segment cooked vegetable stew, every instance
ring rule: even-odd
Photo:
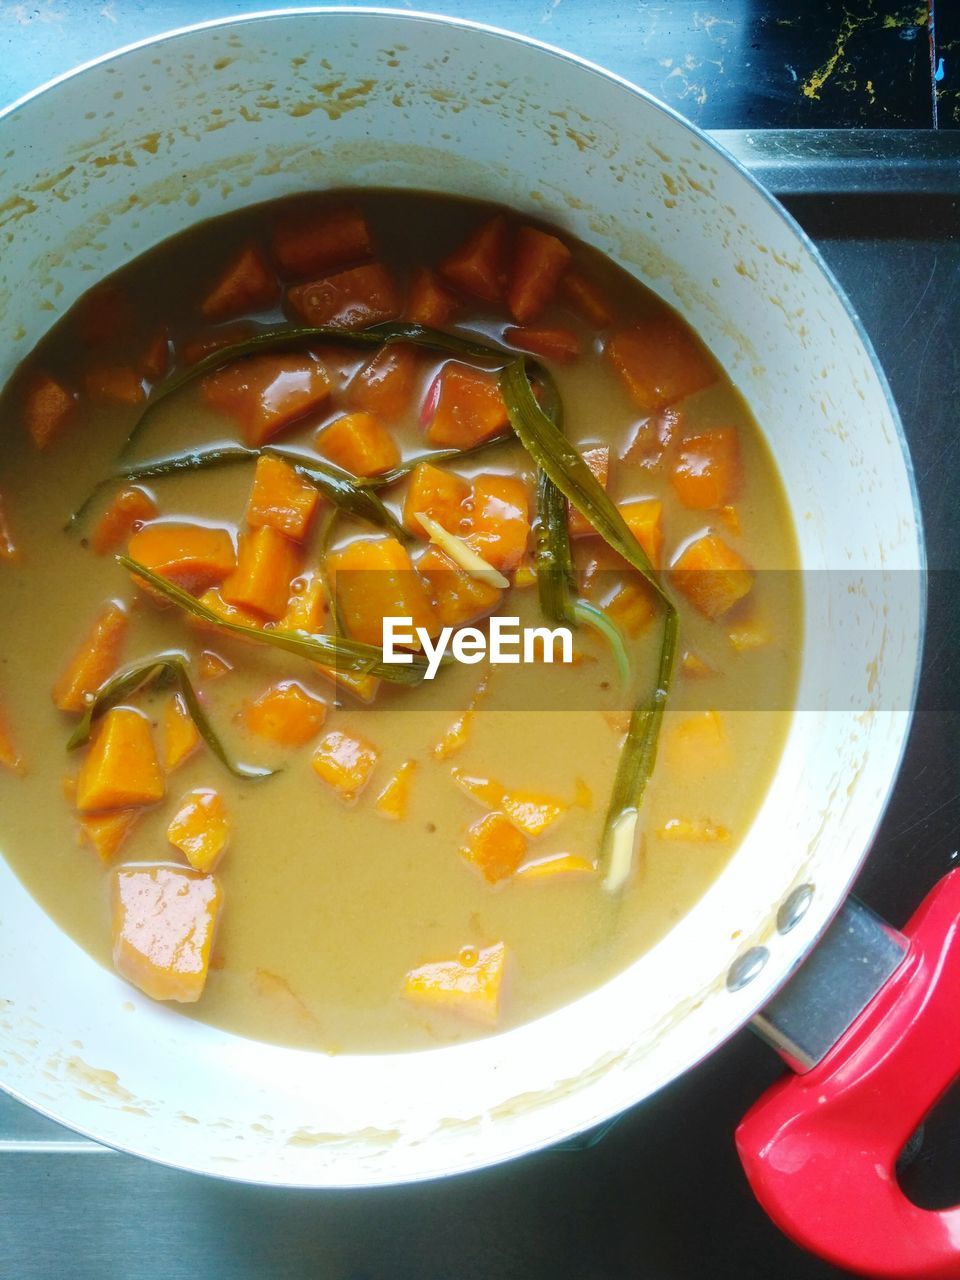
[[[163,244],[87,293],[28,357],[3,394],[0,478],[0,791],[3,852],[37,900],[87,950],[151,996],[241,1034],[333,1052],[420,1048],[531,1020],[600,984],[652,945],[700,897],[737,848],[778,761],[794,687],[802,618],[794,574],[797,550],[776,468],[744,404],[706,349],[670,309],[596,252],[523,216],[439,196],[372,191],[292,199],[226,216]],[[573,661],[508,665],[445,663],[430,680],[424,651],[392,664],[383,653],[383,619],[407,616],[429,636],[512,616],[528,627],[571,627]]]

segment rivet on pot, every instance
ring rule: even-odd
[[[782,935],[786,934],[800,922],[806,913],[812,901],[814,892],[814,885],[807,883],[796,887],[786,898],[778,911],[776,923],[778,932]]]
[[[745,987],[757,977],[769,959],[769,952],[766,947],[758,946],[749,949],[734,961],[729,970],[726,984],[729,991],[734,992],[738,991]]]

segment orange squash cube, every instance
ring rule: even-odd
[[[23,416],[26,427],[36,447],[42,451],[48,449],[59,435],[76,409],[76,396],[62,384],[50,375],[43,372],[34,378],[25,392],[23,404]]]
[[[358,539],[328,556],[327,565],[348,634],[355,639],[379,646],[383,644],[383,618],[388,617],[408,617],[412,619],[412,628],[423,627],[431,634],[435,633],[437,619],[425,587],[402,543],[392,538]]]
[[[507,948],[503,941],[482,949],[464,947],[457,959],[427,963],[412,970],[405,976],[402,993],[408,1000],[427,1008],[447,1011],[488,1028],[496,1026],[500,1017],[502,986],[508,955]]]
[[[204,650],[201,654],[199,660],[199,668],[201,677],[206,681],[215,681],[222,678],[233,670],[232,664],[220,655],[211,650]]]
[[[119,974],[153,999],[190,1003],[198,1001],[205,986],[221,900],[220,890],[215,879],[190,869],[160,866],[120,867],[114,874],[112,890],[114,964]]]
[[[338,690],[346,690],[364,704],[371,704],[375,699],[380,687],[380,679],[371,675],[347,670],[338,670],[334,667],[314,663],[314,669]]]
[[[517,829],[527,836],[536,838],[541,835],[567,812],[569,807],[566,803],[546,794],[523,789],[510,790],[496,780],[467,775],[454,768],[452,775],[457,784],[468,794],[490,809],[502,812]]]
[[[233,538],[227,529],[172,520],[158,520],[146,523],[131,536],[126,550],[129,557],[192,594],[197,594],[227,578],[237,566]]]
[[[164,776],[155,751],[149,720],[140,711],[121,706],[112,708],[105,713],[78,774],[77,783],[77,808],[82,813],[138,807],[159,802],[165,794]]]
[[[164,330],[157,333],[150,341],[145,349],[138,366],[141,375],[151,382],[155,383],[162,379],[168,370],[170,357],[170,344],[167,332]]]
[[[182,852],[191,866],[197,871],[210,872],[218,865],[226,849],[230,833],[229,824],[222,799],[217,791],[209,788],[199,788],[187,792],[182,798],[175,814],[168,825],[167,836],[171,844]]]
[[[319,502],[320,496],[316,486],[283,459],[264,454],[257,459],[254,478],[246,510],[246,522],[253,528],[268,525],[292,540],[302,542],[306,537]]]
[[[221,596],[228,603],[244,609],[250,609],[275,621],[286,613],[291,581],[298,570],[299,552],[298,545],[268,524],[240,535],[236,570],[222,583]]]
[[[670,841],[705,844],[723,843],[729,840],[731,834],[727,828],[708,819],[699,818],[693,819],[673,817],[669,819],[655,831],[661,839]]]
[[[658,499],[649,498],[630,500],[617,505],[625,522],[655,569],[660,567],[664,537],[662,527],[662,502]]]
[[[377,763],[380,754],[376,747],[358,736],[339,731],[330,731],[323,737],[313,757],[313,768],[321,779],[345,801],[352,802],[357,798],[369,782]]]
[[[178,346],[179,361],[185,366],[191,366],[211,355],[230,346],[249,341],[257,332],[257,327],[249,322],[241,322],[232,325],[220,327],[212,331],[206,331]]]
[[[419,353],[413,346],[393,343],[382,347],[352,378],[347,389],[347,397],[351,407],[379,417],[389,423],[394,422],[411,409],[419,365]]]
[[[470,494],[470,484],[460,476],[429,463],[421,463],[412,471],[403,506],[403,519],[405,527],[418,536],[423,536],[423,529],[416,517],[420,514],[428,515],[449,532],[458,534],[464,531],[465,512],[462,506]]]
[[[121,490],[112,501],[93,529],[89,544],[98,555],[113,551],[143,524],[154,519],[158,514],[158,507],[152,495],[146,490],[135,485]]]
[[[80,713],[86,709],[89,700],[117,669],[128,628],[128,619],[124,609],[118,602],[110,601],[103,607],[75,653],[56,682],[52,692],[54,704],[60,711]]]
[[[674,585],[702,614],[713,620],[720,618],[751,591],[754,583],[754,574],[743,558],[716,535],[707,534],[690,543],[673,563],[671,574]]]
[[[208,405],[229,415],[241,426],[246,443],[253,448],[261,446],[283,429],[324,405],[331,392],[330,381],[323,366],[311,357],[286,354],[263,354],[249,357],[205,377],[201,387],[203,398]]]
[[[467,573],[438,547],[431,545],[425,549],[417,562],[417,571],[427,584],[433,609],[440,627],[451,626],[455,628],[490,614],[496,610],[502,598],[502,593],[498,588]]]
[[[232,259],[200,305],[201,315],[210,320],[219,321],[251,311],[258,311],[270,307],[276,302],[279,292],[277,282],[258,247],[254,245],[247,245]]]
[[[604,445],[590,447],[582,450],[581,455],[594,477],[605,491],[608,487],[609,475],[609,446]],[[568,526],[571,537],[577,538],[594,535],[595,531],[589,521],[568,501]]]
[[[505,262],[507,223],[504,214],[495,214],[477,228],[460,248],[446,258],[440,267],[441,274],[459,289],[486,301],[495,303],[503,300],[505,283]]]
[[[107,864],[114,859],[141,817],[141,811],[130,809],[108,813],[83,815],[78,819],[82,838],[97,854],[103,863]]]
[[[25,772],[24,761],[17,747],[4,709],[0,706],[0,765],[17,775],[22,776]]]
[[[626,582],[616,593],[606,606],[605,611],[610,619],[631,638],[635,638],[644,632],[654,621],[657,611],[651,588],[643,581]]]
[[[467,834],[467,839],[460,851],[465,860],[476,866],[488,883],[497,883],[512,876],[523,861],[527,851],[528,843],[526,837],[503,813],[495,812],[486,815],[471,826]]]
[[[554,296],[559,281],[571,259],[570,249],[556,237],[531,226],[521,226],[517,232],[507,296],[510,311],[520,324],[528,324],[537,319]]]
[[[282,213],[274,225],[273,250],[277,262],[283,272],[291,276],[303,276],[370,257],[374,249],[372,238],[363,213],[353,205],[326,209],[299,209]]]
[[[524,865],[516,872],[515,879],[522,882],[541,882],[578,880],[596,875],[597,867],[595,863],[579,855],[568,853],[557,853]]]
[[[301,746],[317,735],[327,716],[327,703],[311,693],[295,680],[283,680],[268,689],[255,700],[246,704],[241,713],[242,721],[249,730],[280,745],[294,747]]]
[[[503,337],[505,342],[511,346],[562,363],[570,363],[580,356],[580,343],[575,333],[568,329],[525,326],[513,326],[505,329]]]
[[[199,597],[199,602],[225,622],[229,622],[249,627],[260,628],[264,625],[264,619],[260,614],[227,602],[218,588],[210,588]],[[189,625],[199,630],[217,632],[219,627],[195,616],[187,619]],[[243,637],[235,636],[231,638],[243,643],[255,643]]]
[[[601,289],[591,280],[575,269],[567,269],[560,282],[560,290],[566,301],[579,316],[596,328],[607,328],[614,322],[613,311]]]
[[[619,331],[608,340],[605,350],[607,357],[624,382],[627,390],[641,410],[650,414],[707,387],[717,380],[717,369],[712,359],[689,328],[676,316],[667,317],[659,314],[640,321],[631,328]]]
[[[482,474],[475,477],[472,488],[473,509],[470,522],[470,532],[465,541],[485,560],[495,568],[505,572],[515,568],[523,558],[530,536],[529,491],[524,480],[515,475]]]
[[[695,777],[729,768],[733,762],[732,750],[723,719],[717,711],[711,710],[689,714],[669,723],[664,738],[664,755],[666,764],[671,771],[682,776]]]
[[[279,629],[286,631],[302,631],[312,634],[323,632],[327,610],[327,591],[320,572],[311,571],[293,580],[285,614],[279,624]]]
[[[377,797],[375,803],[375,810],[383,816],[392,820],[400,820],[405,818],[409,801],[409,790],[416,764],[415,760],[406,760],[397,770]]]
[[[428,268],[422,267],[416,270],[412,279],[407,300],[406,319],[413,323],[429,327],[441,327],[448,324],[457,308],[457,300],[444,286],[436,274]]]
[[[388,471],[400,462],[400,452],[392,437],[371,413],[359,411],[341,416],[320,430],[316,438],[316,447],[322,455],[354,475],[361,476],[373,476]]]
[[[289,288],[287,297],[290,307],[305,323],[312,326],[328,325],[351,329],[358,329],[397,318],[402,311],[402,299],[394,279],[386,267],[378,263],[372,263]]]
[[[201,745],[201,737],[189,713],[182,693],[174,693],[165,703],[163,715],[163,755],[162,760],[164,771],[169,774],[187,760]]]
[[[444,365],[427,399],[428,407],[435,398],[435,405],[426,430],[426,436],[430,443],[438,447],[469,448],[505,431],[509,423],[509,416],[494,373],[453,362]]]
[[[680,443],[671,471],[671,480],[675,493],[682,504],[688,508],[704,510],[718,509],[728,506],[738,494],[741,482],[741,470],[738,433],[733,427],[715,430],[687,438]]]
[[[654,472],[659,469],[665,457],[673,448],[681,436],[686,415],[682,409],[675,407],[667,407],[642,419],[635,428],[629,441],[621,451],[621,460]]]
[[[88,370],[84,376],[84,390],[90,399],[118,404],[135,405],[142,403],[146,397],[141,374],[134,367],[117,365],[98,365]]]

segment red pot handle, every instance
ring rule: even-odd
[[[960,1276],[960,1207],[937,1212],[920,1209],[904,1196],[894,1169],[901,1149],[960,1072],[960,869],[949,874],[932,891],[903,932],[910,943],[906,958],[844,1036],[812,1071],[781,1080],[753,1106],[736,1131],[737,1148],[755,1195],[773,1220],[801,1245],[841,1267],[871,1277],[910,1280],[958,1280]]]

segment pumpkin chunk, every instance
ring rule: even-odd
[[[311,693],[295,680],[283,680],[269,688],[256,699],[246,704],[241,713],[242,721],[250,731],[281,745],[293,747],[301,746],[317,735],[326,718],[328,704]]]
[[[211,650],[205,650],[200,654],[199,667],[201,677],[207,681],[214,681],[222,678],[233,670],[232,664],[220,655]]]
[[[54,685],[52,696],[55,706],[61,711],[81,713],[85,710],[89,699],[117,669],[128,626],[127,614],[119,603],[111,601],[103,607],[77,650]]]
[[[432,411],[426,431],[428,442],[439,447],[468,448],[505,431],[509,421],[506,405],[500,392],[496,374],[454,362],[447,362],[427,397],[427,405]]]
[[[330,731],[322,739],[313,757],[312,765],[319,777],[345,801],[352,802],[358,797],[370,780],[380,755],[376,747],[358,736],[339,731]]]
[[[509,307],[515,319],[522,324],[528,324],[536,319],[552,299],[560,278],[570,262],[571,252],[557,237],[530,226],[521,226],[517,232],[507,298]]]
[[[525,326],[506,327],[503,337],[507,344],[522,350],[567,364],[580,356],[580,343],[575,333],[568,329]]]
[[[106,712],[80,769],[77,780],[77,807],[81,813],[136,807],[155,803],[163,798],[165,791],[164,777],[154,747],[149,721],[141,712],[121,705]]]
[[[311,571],[293,579],[286,612],[280,622],[280,629],[287,631],[302,631],[313,634],[323,631],[327,610],[327,592],[322,576],[319,572]]]
[[[504,214],[496,214],[478,227],[461,247],[453,253],[441,264],[440,272],[450,282],[463,291],[489,302],[500,302],[504,295],[505,275],[504,264],[507,224]]]
[[[423,627],[432,635],[435,631],[437,619],[423,583],[417,574],[407,551],[396,538],[356,539],[341,550],[331,553],[327,559],[327,570],[332,579],[347,633],[357,640],[380,646],[383,642],[383,618],[388,617],[411,617],[413,628]]]
[[[595,478],[604,490],[608,488],[610,451],[607,445],[598,445],[581,450],[581,456]],[[577,538],[594,535],[595,531],[590,523],[573,505],[568,502],[568,526],[571,537]]]
[[[7,514],[6,501],[2,493],[0,493],[0,559],[18,563],[22,558],[22,554],[15,540]]]
[[[467,775],[454,768],[452,777],[464,791],[492,810],[501,811],[515,827],[529,837],[539,837],[568,811],[569,806],[556,798],[542,793],[519,789],[510,790],[495,780]]]
[[[631,638],[635,638],[644,632],[652,623],[656,615],[656,606],[652,597],[652,592],[645,582],[640,581],[624,583],[605,607],[605,611],[612,621]]]
[[[378,263],[371,263],[290,288],[287,296],[289,304],[303,321],[312,326],[330,325],[356,329],[397,318],[402,311],[402,300],[394,279],[386,267]]]
[[[430,546],[421,555],[416,566],[418,573],[426,581],[437,620],[440,626],[458,627],[494,612],[502,599],[502,592],[496,587],[473,576],[460,567],[438,547]]]
[[[601,289],[592,281],[574,269],[569,269],[564,274],[560,283],[560,291],[575,312],[596,328],[605,328],[613,324],[614,316],[611,308]]]
[[[227,603],[257,612],[275,620],[283,616],[286,611],[291,581],[297,572],[299,553],[297,545],[269,524],[240,535],[236,569],[223,583],[221,593]]]
[[[707,534],[689,544],[674,562],[671,573],[674,584],[701,613],[713,620],[720,618],[751,591],[754,581],[754,574],[743,558],[716,535]]]
[[[142,403],[146,396],[140,372],[131,366],[111,365],[99,365],[88,370],[84,377],[84,389],[91,399],[119,404],[136,405]]]
[[[319,493],[316,487],[283,459],[264,454],[257,459],[254,478],[246,510],[246,522],[253,528],[267,525],[295,541],[301,542],[305,539],[319,502]]]
[[[738,436],[736,428],[723,428],[687,438],[680,443],[671,472],[671,482],[678,498],[684,506],[694,509],[717,509],[727,507],[737,495],[741,481],[741,471]]]
[[[347,389],[347,396],[352,407],[380,417],[388,422],[394,422],[409,410],[412,403],[419,362],[418,352],[413,346],[400,344],[390,344],[381,348],[352,378]]]
[[[389,470],[400,462],[400,452],[392,437],[371,413],[360,411],[340,416],[317,434],[316,447],[320,453],[346,470],[357,476],[373,476]]]
[[[33,379],[24,397],[23,414],[27,429],[36,447],[42,451],[48,449],[60,434],[74,412],[76,405],[76,396],[49,374],[43,373]]]
[[[181,851],[195,871],[212,872],[223,857],[229,838],[229,825],[222,798],[217,791],[209,788],[199,788],[187,792],[182,798],[175,814],[168,825],[167,834],[169,842]]]
[[[200,999],[206,980],[222,895],[214,878],[187,868],[161,867],[120,867],[114,874],[112,890],[113,922],[113,960],[118,973],[153,999],[191,1003]]]
[[[514,569],[520,562],[526,550],[530,535],[529,492],[526,483],[519,476],[490,474],[481,474],[474,479],[472,490],[473,509],[470,524],[470,532],[465,541],[493,567],[503,571]]]
[[[380,678],[367,674],[345,670],[340,671],[335,668],[314,663],[315,671],[337,688],[346,690],[364,704],[371,704],[375,699],[380,687]]]
[[[236,555],[232,536],[226,529],[172,520],[150,521],[133,534],[128,544],[129,557],[189,592],[197,594],[222,581],[236,569]]]
[[[685,415],[680,408],[668,407],[643,419],[638,423],[625,447],[621,451],[621,460],[655,472],[661,467],[665,457],[678,440],[682,432]]]
[[[375,810],[385,817],[394,820],[400,820],[406,817],[409,800],[410,783],[417,764],[414,760],[406,760],[397,770],[377,797],[375,803]]]
[[[457,533],[464,531],[462,524],[465,518],[463,504],[470,494],[470,485],[462,477],[428,463],[420,463],[412,472],[403,507],[403,520],[406,527],[418,536],[422,536],[423,529],[416,517],[420,514],[428,515],[444,527],[448,532]]]
[[[268,308],[276,302],[279,292],[277,282],[258,247],[254,245],[246,245],[231,261],[200,305],[200,311],[206,319],[218,321],[247,312]]]
[[[723,719],[717,711],[712,710],[687,715],[671,725],[666,735],[664,746],[666,760],[670,768],[680,774],[693,777],[729,768],[734,760]]]
[[[428,268],[420,267],[414,274],[409,291],[406,312],[406,317],[410,322],[430,327],[442,327],[449,322],[457,308],[457,300],[444,286],[436,274]]]
[[[120,491],[114,498],[93,529],[89,544],[98,555],[117,549],[137,528],[158,516],[158,507],[152,495],[146,490],[137,486],[131,486]]]
[[[273,253],[280,267],[287,275],[302,276],[371,257],[373,253],[373,241],[363,213],[355,205],[322,210],[297,210],[284,213],[276,221],[273,237]]]
[[[183,697],[181,693],[175,693],[165,703],[163,717],[163,767],[166,773],[170,773],[181,765],[197,750],[201,743],[200,735],[189,713]]]
[[[0,765],[12,772],[22,776],[25,772],[24,761],[17,747],[4,709],[0,706]]]
[[[683,676],[696,679],[704,678],[717,675],[717,671],[708,664],[694,652],[688,650],[683,653],[680,664],[680,670]]]
[[[513,875],[525,857],[528,843],[526,837],[502,812],[491,812],[469,827],[466,843],[460,849],[461,855],[469,862],[475,865],[489,883],[496,883]]]
[[[403,994],[408,1000],[431,1009],[445,1010],[486,1027],[494,1027],[499,1020],[503,980],[508,954],[506,944],[500,942],[482,949],[464,947],[457,959],[427,963],[408,972],[403,983]]]
[[[625,522],[655,569],[660,567],[664,537],[661,523],[662,503],[659,499],[648,498],[631,500],[617,504]]]
[[[79,819],[79,825],[82,838],[97,854],[101,861],[106,864],[112,861],[116,856],[142,815],[140,810],[130,809],[110,813],[82,815]]]
[[[139,372],[151,382],[157,382],[164,377],[169,367],[170,353],[170,342],[166,331],[160,331],[152,338],[145,349],[139,363]]]
[[[210,588],[199,597],[200,602],[224,621],[236,623],[247,627],[260,628],[265,624],[261,614],[227,602],[218,588]],[[219,627],[203,619],[190,616],[187,620],[189,625],[197,630],[218,633]],[[232,636],[231,639],[236,643],[256,643],[241,636]]]
[[[191,366],[213,353],[226,347],[247,341],[258,333],[257,327],[248,321],[218,328],[212,332],[206,331],[184,343],[179,349],[179,356],[183,365]]]
[[[529,882],[578,880],[596,874],[597,868],[595,863],[579,855],[568,853],[558,853],[522,866],[517,872],[515,878],[520,881]]]
[[[289,425],[324,405],[330,394],[330,381],[323,366],[309,356],[263,354],[250,357],[207,376],[202,383],[202,395],[208,405],[233,417],[241,425],[246,443],[252,447],[259,447]]]
[[[605,347],[606,355],[624,383],[630,395],[643,411],[651,413],[664,408],[714,383],[717,379],[717,370],[711,358],[690,330],[678,317],[657,315],[642,320],[629,329],[619,331],[610,338]]]
[[[728,829],[708,819],[670,818],[655,832],[661,839],[680,842],[695,843],[722,843],[729,840],[730,834]]]

